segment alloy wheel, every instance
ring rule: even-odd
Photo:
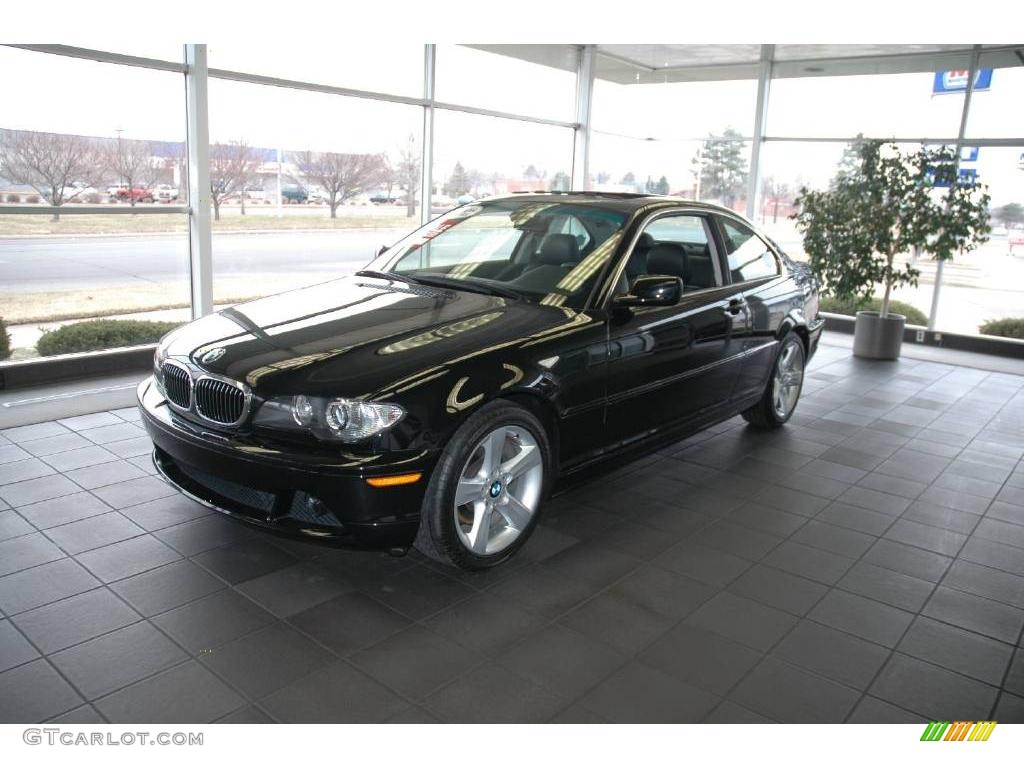
[[[506,549],[527,529],[537,510],[541,497],[544,470],[541,450],[535,437],[523,426],[511,425],[498,427],[485,435],[474,447],[457,480],[453,510],[456,530],[463,545],[476,555],[493,555]]]
[[[784,347],[779,357],[776,367],[773,384],[773,395],[772,404],[776,417],[783,421],[788,419],[796,405],[802,385],[804,362],[804,356],[802,344],[797,340],[791,338]]]

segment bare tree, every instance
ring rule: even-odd
[[[85,137],[63,134],[22,131],[0,131],[0,173],[12,181],[32,187],[54,207],[53,221],[59,220],[59,206],[74,200],[102,177],[103,170],[102,153],[96,141]]]
[[[294,158],[295,165],[306,179],[316,182],[324,191],[330,210],[331,218],[337,218],[337,208],[345,201],[369,189],[381,180],[385,165],[383,156],[379,155],[305,151],[298,153]]]
[[[119,137],[116,141],[110,144],[106,156],[106,166],[117,178],[118,183],[127,186],[127,199],[133,207],[137,201],[135,190],[152,185],[157,168],[153,158],[153,144],[147,141],[123,140]]]
[[[420,184],[421,174],[421,157],[416,144],[415,136],[410,134],[405,147],[401,150],[399,160],[395,167],[399,180],[399,185],[407,191],[406,201],[407,217],[415,216],[417,188]]]
[[[211,201],[214,207],[215,220],[220,220],[220,207],[224,200],[239,191],[244,195],[245,186],[255,173],[258,166],[258,159],[252,149],[243,139],[235,142],[211,144],[209,151],[209,162],[211,189]]]

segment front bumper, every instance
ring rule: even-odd
[[[301,448],[258,440],[254,437],[216,432],[184,419],[172,411],[150,376],[138,386],[137,395],[143,423],[154,444],[153,462],[162,477],[184,494],[210,508],[261,527],[288,534],[312,537],[342,545],[378,547],[408,546],[416,536],[424,492],[436,457],[425,454],[390,457],[348,454],[339,446]],[[368,478],[422,471],[422,478],[414,484],[380,488],[369,486]]]

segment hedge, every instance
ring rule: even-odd
[[[73,323],[44,333],[37,343],[37,350],[41,356],[46,356],[117,348],[145,344],[156,343],[164,335],[182,323],[130,320],[115,320],[105,319]]]
[[[1024,318],[1003,318],[998,320],[988,321],[980,326],[979,331],[982,334],[1012,338],[1019,339],[1024,339]]]
[[[834,297],[821,297],[819,307],[821,311],[837,314],[855,316],[858,311],[867,310],[880,311],[882,300],[877,297],[867,300],[863,299],[845,300],[840,300]],[[896,301],[890,301],[890,312],[906,316],[907,323],[913,325],[927,325],[927,316],[917,308],[904,302]]]
[[[11,339],[6,327],[4,320],[0,317],[0,360],[4,360],[10,357],[12,352],[11,345]]]

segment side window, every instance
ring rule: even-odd
[[[764,241],[745,225],[732,220],[720,219],[724,243],[732,282],[740,282],[775,276],[781,273],[776,257]]]
[[[625,272],[630,284],[640,275],[665,275],[681,277],[686,292],[719,286],[720,282],[711,239],[706,221],[703,217],[689,214],[680,214],[660,217],[648,224],[639,238],[626,266]]]

